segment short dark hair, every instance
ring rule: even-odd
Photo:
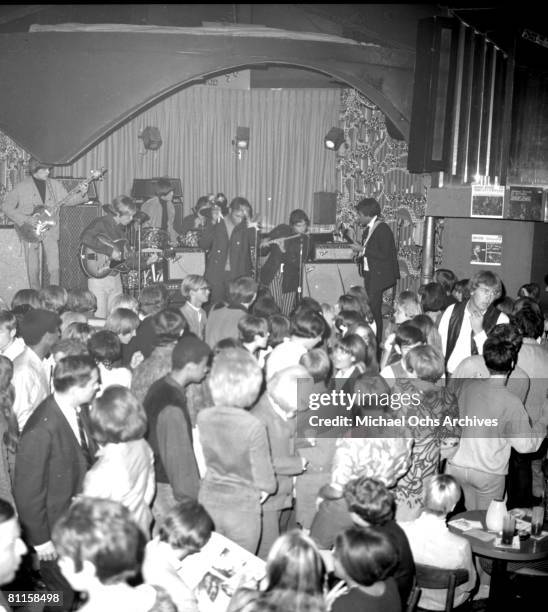
[[[264,318],[251,315],[246,315],[239,320],[237,325],[239,334],[239,339],[241,342],[248,343],[253,342],[255,335],[259,335],[263,336],[268,333],[268,321]]]
[[[323,335],[326,329],[326,324],[324,318],[316,312],[306,309],[298,309],[291,320],[291,328],[290,333],[294,336],[304,338],[312,338]]]
[[[269,318],[270,316],[282,314],[280,308],[272,296],[268,294],[258,295],[258,296],[253,305],[251,310],[254,315],[258,317]]]
[[[17,320],[15,316],[11,311],[7,310],[0,310],[0,326],[5,326],[8,331],[14,331],[17,327]]]
[[[398,552],[388,536],[376,528],[366,528],[350,527],[336,537],[334,551],[334,556],[338,559],[348,576],[360,585],[369,586],[386,578],[392,573],[398,562]]]
[[[91,356],[99,363],[111,364],[120,359],[122,350],[120,340],[114,332],[107,330],[99,330],[91,336],[88,342],[88,349]]]
[[[142,405],[129,389],[120,385],[111,385],[105,389],[102,395],[93,401],[93,408],[90,412],[90,423],[94,439],[100,444],[127,442],[140,439],[145,435],[147,424],[146,414]]]
[[[270,334],[269,341],[270,346],[274,347],[283,342],[283,338],[289,337],[291,325],[289,318],[281,314],[270,315],[268,319],[269,330]]]
[[[361,476],[348,482],[344,488],[344,495],[349,511],[355,513],[362,519],[373,526],[377,525],[381,526],[390,520],[394,518],[396,508],[394,495],[384,484],[377,480],[365,476]]]
[[[210,358],[212,352],[209,346],[203,341],[193,334],[189,333],[183,335],[177,342],[173,350],[171,358],[172,370],[182,370],[188,363],[199,363],[206,358]]]
[[[467,301],[470,296],[470,279],[462,279],[455,282],[452,291],[458,291],[462,292],[462,297],[463,301]]]
[[[165,308],[152,315],[151,324],[157,338],[156,344],[168,344],[178,340],[181,336],[188,328],[188,323],[183,314],[177,308]]]
[[[239,196],[236,197],[231,200],[229,207],[231,211],[240,210],[243,208],[248,208],[252,211],[252,208],[249,202],[246,198]]]
[[[367,355],[367,347],[364,340],[358,334],[347,334],[338,340],[335,346],[340,348],[345,352],[353,356],[357,364],[358,363],[365,363]]]
[[[538,301],[540,297],[540,287],[537,283],[533,282],[529,283],[523,285],[519,288],[517,293],[518,297],[527,297],[531,298],[536,301]]]
[[[174,191],[174,187],[171,183],[169,179],[161,178],[156,181],[156,187],[155,191],[157,196],[160,197],[167,195],[169,192]]]
[[[491,374],[507,374],[512,370],[517,360],[517,352],[514,345],[508,341],[501,340],[498,338],[488,337],[483,346],[483,356],[485,364]]]
[[[448,294],[454,289],[454,286],[458,279],[454,272],[448,269],[437,269],[434,273],[434,282],[439,283]]]
[[[159,529],[159,540],[168,543],[171,547],[184,550],[191,554],[199,552],[209,540],[214,528],[213,520],[202,504],[192,498],[187,498],[171,507],[162,519]]]
[[[488,336],[489,337],[511,342],[514,346],[517,352],[521,349],[523,338],[521,331],[513,322],[506,324],[497,324],[489,331]]]
[[[115,214],[120,214],[122,206],[130,210],[135,211],[137,210],[137,204],[133,199],[128,196],[124,195],[120,195],[113,198],[111,208],[114,210]]]
[[[420,286],[418,292],[421,297],[421,305],[424,312],[435,312],[443,310],[446,306],[447,296],[445,291],[441,284],[433,282]]]
[[[98,498],[82,497],[76,499],[54,526],[52,534],[52,540],[60,556],[66,556],[73,560],[77,573],[82,570],[84,561],[90,561],[95,567],[98,580],[104,584],[116,584],[124,581],[137,573],[143,560],[145,540],[144,534],[135,522],[129,510],[119,502]]]
[[[308,225],[310,225],[310,220],[308,216],[304,210],[300,209],[295,209],[290,213],[289,220],[289,224],[293,226],[304,221]]]
[[[362,214],[368,217],[374,217],[380,215],[381,209],[379,202],[374,198],[364,198],[357,204],[356,208],[357,212]]]
[[[228,293],[229,301],[233,304],[247,304],[251,302],[256,294],[258,289],[258,284],[253,278],[246,276],[240,276],[234,280],[230,281],[228,287]]]
[[[517,325],[525,338],[536,339],[542,336],[544,329],[544,319],[539,310],[526,306],[516,312],[512,317],[513,322]]]
[[[97,365],[92,357],[88,355],[72,355],[63,358],[56,364],[53,375],[53,383],[55,391],[60,392],[65,392],[75,386],[83,387],[89,382],[93,371],[98,371]]]
[[[139,304],[141,309],[148,314],[149,314],[159,311],[167,305],[169,296],[166,286],[162,283],[156,283],[144,287],[139,297]]]
[[[425,336],[422,330],[415,325],[408,321],[399,324],[395,334],[394,344],[398,345],[400,348],[426,342]]]
[[[13,309],[19,306],[28,305],[34,308],[41,308],[41,303],[38,290],[33,289],[21,289],[15,293],[12,299],[11,304],[11,308]]]

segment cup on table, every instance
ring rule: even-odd
[[[541,535],[543,526],[544,518],[544,510],[543,506],[536,506],[532,508],[531,525],[531,536],[537,536]]]
[[[515,530],[515,517],[508,513],[504,516],[503,521],[502,534],[501,543],[507,545],[512,544]]]

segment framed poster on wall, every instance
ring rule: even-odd
[[[529,221],[541,221],[545,220],[544,207],[544,189],[540,187],[526,186],[510,186],[509,193],[508,218],[516,220]]]
[[[504,204],[504,197],[505,189],[503,186],[472,184],[471,188],[471,217],[486,218],[503,218]]]
[[[470,263],[473,265],[486,265],[501,266],[502,262],[502,255],[503,235],[493,235],[471,234],[471,256]]]

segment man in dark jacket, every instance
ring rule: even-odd
[[[46,398],[30,416],[23,431],[16,454],[14,488],[15,501],[27,543],[34,547],[40,562],[40,573],[47,586],[54,591],[62,590],[64,595],[63,610],[70,610],[75,594],[61,574],[56,561],[57,554],[51,539],[51,534],[54,524],[68,508],[74,496],[81,492],[84,476],[94,460],[97,447],[90,433],[87,422],[87,411],[82,407],[92,401],[100,386],[100,375],[94,360],[88,356],[70,356],[60,360],[54,371],[54,393]]]
[[[356,244],[352,247],[358,254],[358,263],[361,271],[363,271],[364,285],[367,292],[371,308],[377,327],[377,340],[382,339],[382,296],[384,291],[394,285],[400,276],[397,254],[393,233],[389,226],[380,219],[381,210],[378,201],[373,198],[365,198],[358,203],[357,210],[359,221],[363,228],[362,241],[361,246]]]

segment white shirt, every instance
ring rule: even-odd
[[[463,318],[460,332],[451,355],[447,364],[447,369],[449,373],[453,373],[457,367],[463,360],[471,355],[471,338],[472,328],[470,318],[470,312],[467,304]],[[438,327],[441,338],[443,351],[445,356],[446,351],[449,323],[455,304],[450,304],[441,316]],[[473,336],[478,350],[478,354],[482,355],[484,342],[487,338],[487,333],[483,330]],[[509,323],[509,319],[505,314],[501,312],[497,320],[496,324],[505,324]]]
[[[54,393],[53,395],[56,402],[72,430],[79,445],[81,445],[80,431],[79,431],[77,415],[77,410],[81,410],[79,407],[75,408],[74,406],[67,404],[62,395],[57,394],[59,393]],[[84,430],[84,436],[86,436],[86,442],[87,440],[87,436]]]
[[[274,348],[266,361],[266,380],[270,379],[276,373],[291,366],[298,365],[301,357],[308,351],[300,342],[291,340],[290,338],[285,338],[284,341]]]
[[[450,532],[445,522],[445,517],[423,512],[418,518],[412,521],[398,523],[406,533],[415,562],[422,565],[428,565],[444,569],[467,569],[469,573],[469,581],[455,589],[454,607],[458,606],[465,601],[467,594],[474,587],[476,575],[469,542],[464,538]],[[439,589],[428,589],[422,588],[419,606],[429,610],[445,610],[446,591]]]
[[[17,337],[2,351],[0,351],[0,354],[8,358],[13,362],[15,358],[23,352],[26,346],[22,338]]]
[[[27,347],[14,359],[14,372],[12,381],[15,391],[15,398],[13,408],[14,414],[16,415],[20,432],[22,432],[27,420],[35,409],[50,393],[49,382],[43,360],[29,347]]]

